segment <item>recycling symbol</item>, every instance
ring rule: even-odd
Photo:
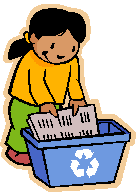
[[[81,177],[84,176],[84,169],[78,169],[78,167],[80,164],[78,160],[71,160],[71,166],[70,166],[73,172],[77,177]],[[94,175],[95,175],[99,166],[99,162],[98,162],[95,157],[90,163],[90,165],[93,167],[91,168],[88,166],[86,173],[87,174],[89,178]],[[92,150],[86,149],[82,149],[84,150],[77,150],[75,154],[76,157],[80,159],[82,159],[83,154],[85,157],[85,159],[89,159],[92,158],[92,157],[94,153],[95,152],[90,151]]]

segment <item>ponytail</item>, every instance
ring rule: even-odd
[[[32,43],[29,43],[29,39],[27,42],[27,37],[29,36],[26,36],[26,31],[23,35],[26,37],[21,39],[20,39],[13,42],[10,47],[8,54],[8,59],[10,60],[23,56],[28,53],[31,49],[33,49]]]

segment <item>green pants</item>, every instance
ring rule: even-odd
[[[6,141],[6,145],[12,146],[10,147],[16,151],[23,152],[27,152],[27,147],[25,143],[24,138],[22,137],[20,132],[22,128],[23,129],[29,127],[27,121],[26,121],[28,118],[28,114],[36,113],[39,112],[39,108],[40,107],[31,105],[31,106],[20,101],[16,99],[12,99],[9,106],[9,114],[11,125],[11,127],[8,135]],[[59,105],[55,105],[56,109],[59,109]]]
[[[12,147],[15,151],[23,152],[27,152],[27,148],[23,137],[21,136],[20,132],[22,128],[26,128],[29,127],[28,124],[26,120],[28,119],[28,114],[30,114],[34,113],[39,112],[39,107],[33,106],[28,105],[16,99],[12,99],[10,103],[9,110],[9,114],[11,125],[11,126],[7,139],[6,144],[7,144]]]

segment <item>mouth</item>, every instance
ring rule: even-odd
[[[57,55],[58,60],[59,59],[62,59],[66,56],[61,56]]]
[[[43,50],[42,55],[45,55],[43,56],[47,59],[48,63],[49,61],[46,55],[48,52],[49,51],[44,51]]]

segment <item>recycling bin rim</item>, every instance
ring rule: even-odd
[[[76,137],[72,139],[58,139],[49,141],[42,141],[36,140],[33,136],[33,134],[29,128],[23,129],[22,130],[22,134],[26,141],[30,143],[36,148],[41,150],[42,149],[53,149],[61,147],[70,147],[86,145],[92,145],[96,144],[98,145],[103,144],[107,144],[116,143],[120,142],[120,143],[129,141],[131,137],[131,133],[126,130],[125,128],[115,121],[111,119],[107,120],[108,119],[100,119],[102,120],[97,120],[98,126],[101,124],[106,123],[111,124],[117,128],[120,132],[116,133],[110,133],[98,134],[91,137]]]

